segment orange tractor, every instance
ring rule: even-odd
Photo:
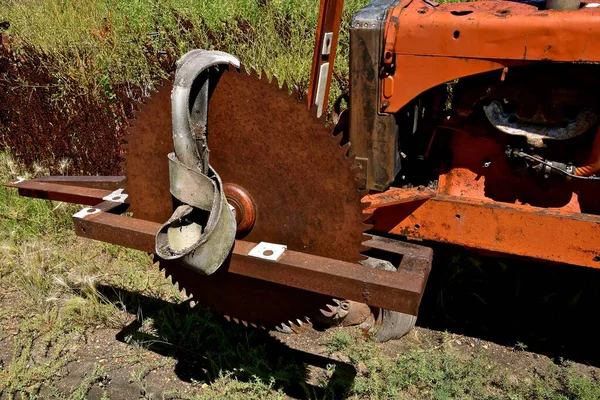
[[[354,15],[350,30],[350,84],[346,110],[340,111],[341,99],[333,106],[334,128],[324,125],[343,1],[322,0],[308,98],[308,109],[288,87],[244,67],[237,58],[224,52],[193,50],[178,60],[175,78],[150,97],[128,129],[125,176],[49,177],[10,183],[21,195],[88,205],[72,217],[77,235],[154,253],[162,271],[198,302],[239,323],[297,333],[311,326],[360,325],[381,340],[401,337],[414,325],[431,266],[432,250],[413,241],[444,242],[486,251],[595,268],[600,267],[600,132],[600,97],[594,94],[600,86],[600,4],[576,0],[506,1],[442,4],[427,0],[376,0]]]

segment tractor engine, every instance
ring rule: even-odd
[[[531,257],[532,237],[540,237],[536,256],[557,261],[564,259],[557,253],[548,257],[547,244],[541,238],[554,229],[557,242],[564,235],[587,235],[573,225],[567,230],[567,220],[593,222],[600,213],[600,202],[597,195],[600,184],[600,100],[597,95],[600,82],[600,11],[598,3],[484,1],[472,3],[439,4],[425,0],[373,2],[354,17],[351,30],[350,141],[354,152],[367,177],[367,189],[378,192],[392,188],[422,188],[421,202],[409,202],[373,216],[374,229],[411,238],[446,242]],[[590,239],[589,247],[581,246],[575,265],[599,266],[598,242]],[[557,216],[546,227],[532,215]],[[594,238],[594,223],[584,228]],[[440,201],[429,208],[431,196]],[[521,218],[521,212],[533,216],[530,220]],[[443,200],[453,206],[440,209]]]

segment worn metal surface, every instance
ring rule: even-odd
[[[5,183],[7,187],[17,188],[19,195],[34,198],[58,201],[66,202],[85,205],[94,205],[103,202],[103,198],[111,194],[112,190],[99,189],[76,186],[32,180],[19,182]]]
[[[391,0],[382,0],[373,2],[353,16],[350,32],[350,92],[349,111],[350,115],[349,134],[349,140],[352,145],[351,152],[355,155],[365,174],[367,180],[366,187],[372,190],[385,190],[394,179],[400,168],[400,156],[398,150],[398,134],[394,117],[390,115],[383,115],[379,113],[380,107],[378,100],[380,96],[380,74],[381,52],[385,20],[387,11],[395,2]]]
[[[353,159],[347,156],[348,146],[339,147],[340,137],[332,137],[331,128],[325,127],[323,122],[308,113],[305,106],[289,95],[286,88],[280,89],[275,79],[270,83],[253,72],[225,72],[211,99],[209,121],[211,132],[208,140],[211,151],[211,164],[220,174],[224,184],[233,183],[247,191],[256,204],[257,216],[253,227],[245,240],[257,242],[263,241],[285,244],[288,249],[353,262],[360,259],[364,229],[361,199],[363,194],[358,188],[362,176]],[[260,93],[261,101],[255,101],[256,93]]]
[[[435,196],[436,194],[435,190],[423,187],[418,187],[416,188],[408,188],[404,189],[396,188],[392,188],[386,191],[379,193],[371,194],[364,196],[362,201],[368,205],[364,212],[367,214],[371,214],[376,210],[382,208],[400,204],[417,202],[426,200]]]
[[[209,134],[208,121],[208,105],[211,91],[217,83],[223,71],[229,68],[239,67],[239,61],[225,52],[202,50],[193,50],[188,52],[178,60],[171,100],[174,152],[169,154],[170,193],[179,203],[170,219],[163,225],[156,238],[156,253],[161,259],[175,261],[202,274],[210,275],[223,265],[229,254],[234,242],[236,233],[236,223],[234,215],[226,200],[221,179],[209,162],[209,150],[207,139]]]
[[[103,189],[112,191],[126,187],[125,186],[125,176],[44,176],[33,179],[32,181],[36,181],[60,184],[74,186],[98,189]]]
[[[406,204],[383,208],[375,212],[369,222],[374,224],[373,231],[460,245],[468,247],[552,261],[596,268],[600,268],[600,216],[560,210],[545,209],[523,205],[510,204],[456,196],[439,195],[422,203]]]
[[[598,115],[594,110],[588,109],[584,109],[579,112],[576,117],[563,126],[556,126],[543,118],[543,116],[534,121],[524,121],[519,119],[516,113],[507,113],[503,110],[501,102],[493,101],[488,105],[483,107],[486,116],[491,124],[497,129],[506,134],[525,137],[530,145],[537,147],[544,147],[544,140],[564,140],[571,139],[584,133],[594,126],[598,120]]]
[[[208,141],[211,165],[219,172],[225,186],[235,184],[251,196],[255,205],[256,219],[245,239],[255,243],[262,241],[285,244],[291,250],[351,262],[360,261],[364,229],[360,185],[362,176],[353,159],[347,156],[348,147],[340,147],[340,137],[333,137],[330,129],[308,112],[304,102],[299,102],[296,95],[289,96],[287,86],[280,89],[276,81],[270,83],[254,71],[224,72],[210,100],[208,123],[210,130]],[[166,273],[200,303],[232,317],[271,326],[317,312],[330,298],[267,282],[231,274],[208,279],[171,264],[160,263]],[[165,86],[145,106],[129,132],[127,163],[128,191],[135,217],[163,223],[172,214],[166,156],[173,148],[171,137],[170,110],[169,87]],[[248,260],[232,259],[231,265]],[[264,306],[270,301],[282,307]],[[261,100],[255,100],[258,92]]]
[[[327,106],[332,76],[334,69],[334,62],[336,54],[344,1],[342,0],[321,0],[313,56],[310,78],[307,96],[308,100],[308,107],[311,108],[315,105],[317,106],[317,116],[320,117],[323,110],[327,110]]]
[[[125,167],[127,176],[126,183],[127,192],[129,196],[130,209],[138,219],[143,219],[163,223],[169,219],[173,210],[173,206],[169,191],[169,170],[167,156],[173,149],[170,100],[171,90],[171,83],[165,80],[156,92],[141,106],[141,110],[135,113],[136,119],[132,120],[123,139],[127,142],[124,146],[126,153]]]
[[[248,192],[240,186],[235,184],[230,183],[224,185],[224,192],[228,203],[234,208],[237,227],[237,237],[239,238],[243,237],[250,232],[255,223],[257,214],[256,205],[254,201]]]
[[[212,303],[216,297],[222,300],[213,306],[218,311],[228,314],[231,309],[239,308],[236,318],[268,325],[272,322],[268,311],[272,306],[280,315],[278,321],[286,321],[294,316],[293,310],[299,307],[304,311],[315,310],[314,306],[322,307],[327,296],[357,301],[376,307],[416,314],[429,273],[431,258],[428,265],[423,264],[421,258],[413,256],[410,251],[416,251],[419,246],[408,246],[406,253],[400,253],[406,261],[400,264],[398,271],[387,271],[370,268],[361,265],[288,250],[275,262],[247,256],[257,243],[237,240],[235,244],[229,268],[217,271],[214,275],[200,277],[192,270],[177,264],[162,263],[163,268],[167,265],[169,275],[194,296],[194,300],[204,304],[204,300]],[[101,212],[81,218],[74,218],[76,233],[80,236],[145,251],[152,250],[155,235],[161,224],[108,213]],[[396,241],[371,237],[369,242],[382,249],[402,251],[404,246]],[[240,297],[251,295],[260,296],[261,308],[247,302],[238,304]],[[324,294],[326,297],[315,296],[295,291],[293,288]],[[303,304],[295,304],[295,295],[302,295]],[[230,290],[237,292],[238,296],[232,296]],[[277,300],[269,306],[269,300]],[[288,316],[282,310],[290,311]],[[240,278],[234,280],[233,275]],[[279,284],[274,286],[268,282]]]
[[[580,0],[546,0],[546,10],[576,10],[580,8],[581,2]]]
[[[516,65],[525,65],[533,61],[600,62],[600,8],[584,7],[574,11],[542,10],[531,4],[503,1],[484,1],[469,3],[437,4],[422,0],[409,2],[405,0],[389,11],[384,51],[392,56],[389,62],[395,65],[394,73],[382,81],[383,92],[380,101],[380,106],[387,102],[386,112],[396,112],[417,95],[434,86],[465,76]]]

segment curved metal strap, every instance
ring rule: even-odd
[[[207,138],[207,121],[209,97],[223,70],[231,65],[239,69],[239,61],[229,54],[215,51],[193,50],[184,55],[178,62],[173,91],[171,96],[173,137],[175,153],[169,154],[170,189],[173,196],[180,203],[169,220],[161,228],[156,237],[156,254],[166,260],[176,260],[183,265],[204,274],[212,274],[221,266],[228,256],[235,242],[236,222],[232,210],[226,200],[219,175],[209,166]]]

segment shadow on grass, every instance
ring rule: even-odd
[[[495,342],[499,344],[546,355],[556,360],[567,359],[600,367],[600,348],[597,344],[598,308],[600,304],[600,271],[588,268],[537,262],[527,260],[481,256],[457,247],[436,245],[434,249],[434,263],[421,306],[418,325],[431,329],[452,332]]]
[[[261,329],[251,328],[228,322],[200,306],[192,307],[189,302],[178,304],[108,286],[103,286],[98,289],[112,301],[122,303],[127,310],[138,310],[137,318],[117,334],[117,340],[127,343],[141,345],[159,354],[177,359],[175,373],[182,381],[212,383],[221,374],[230,373],[238,379],[248,381],[257,378],[290,396],[298,398],[343,398],[351,390],[356,374],[354,366],[317,355],[290,348]],[[322,385],[309,384],[308,365],[333,372]]]

